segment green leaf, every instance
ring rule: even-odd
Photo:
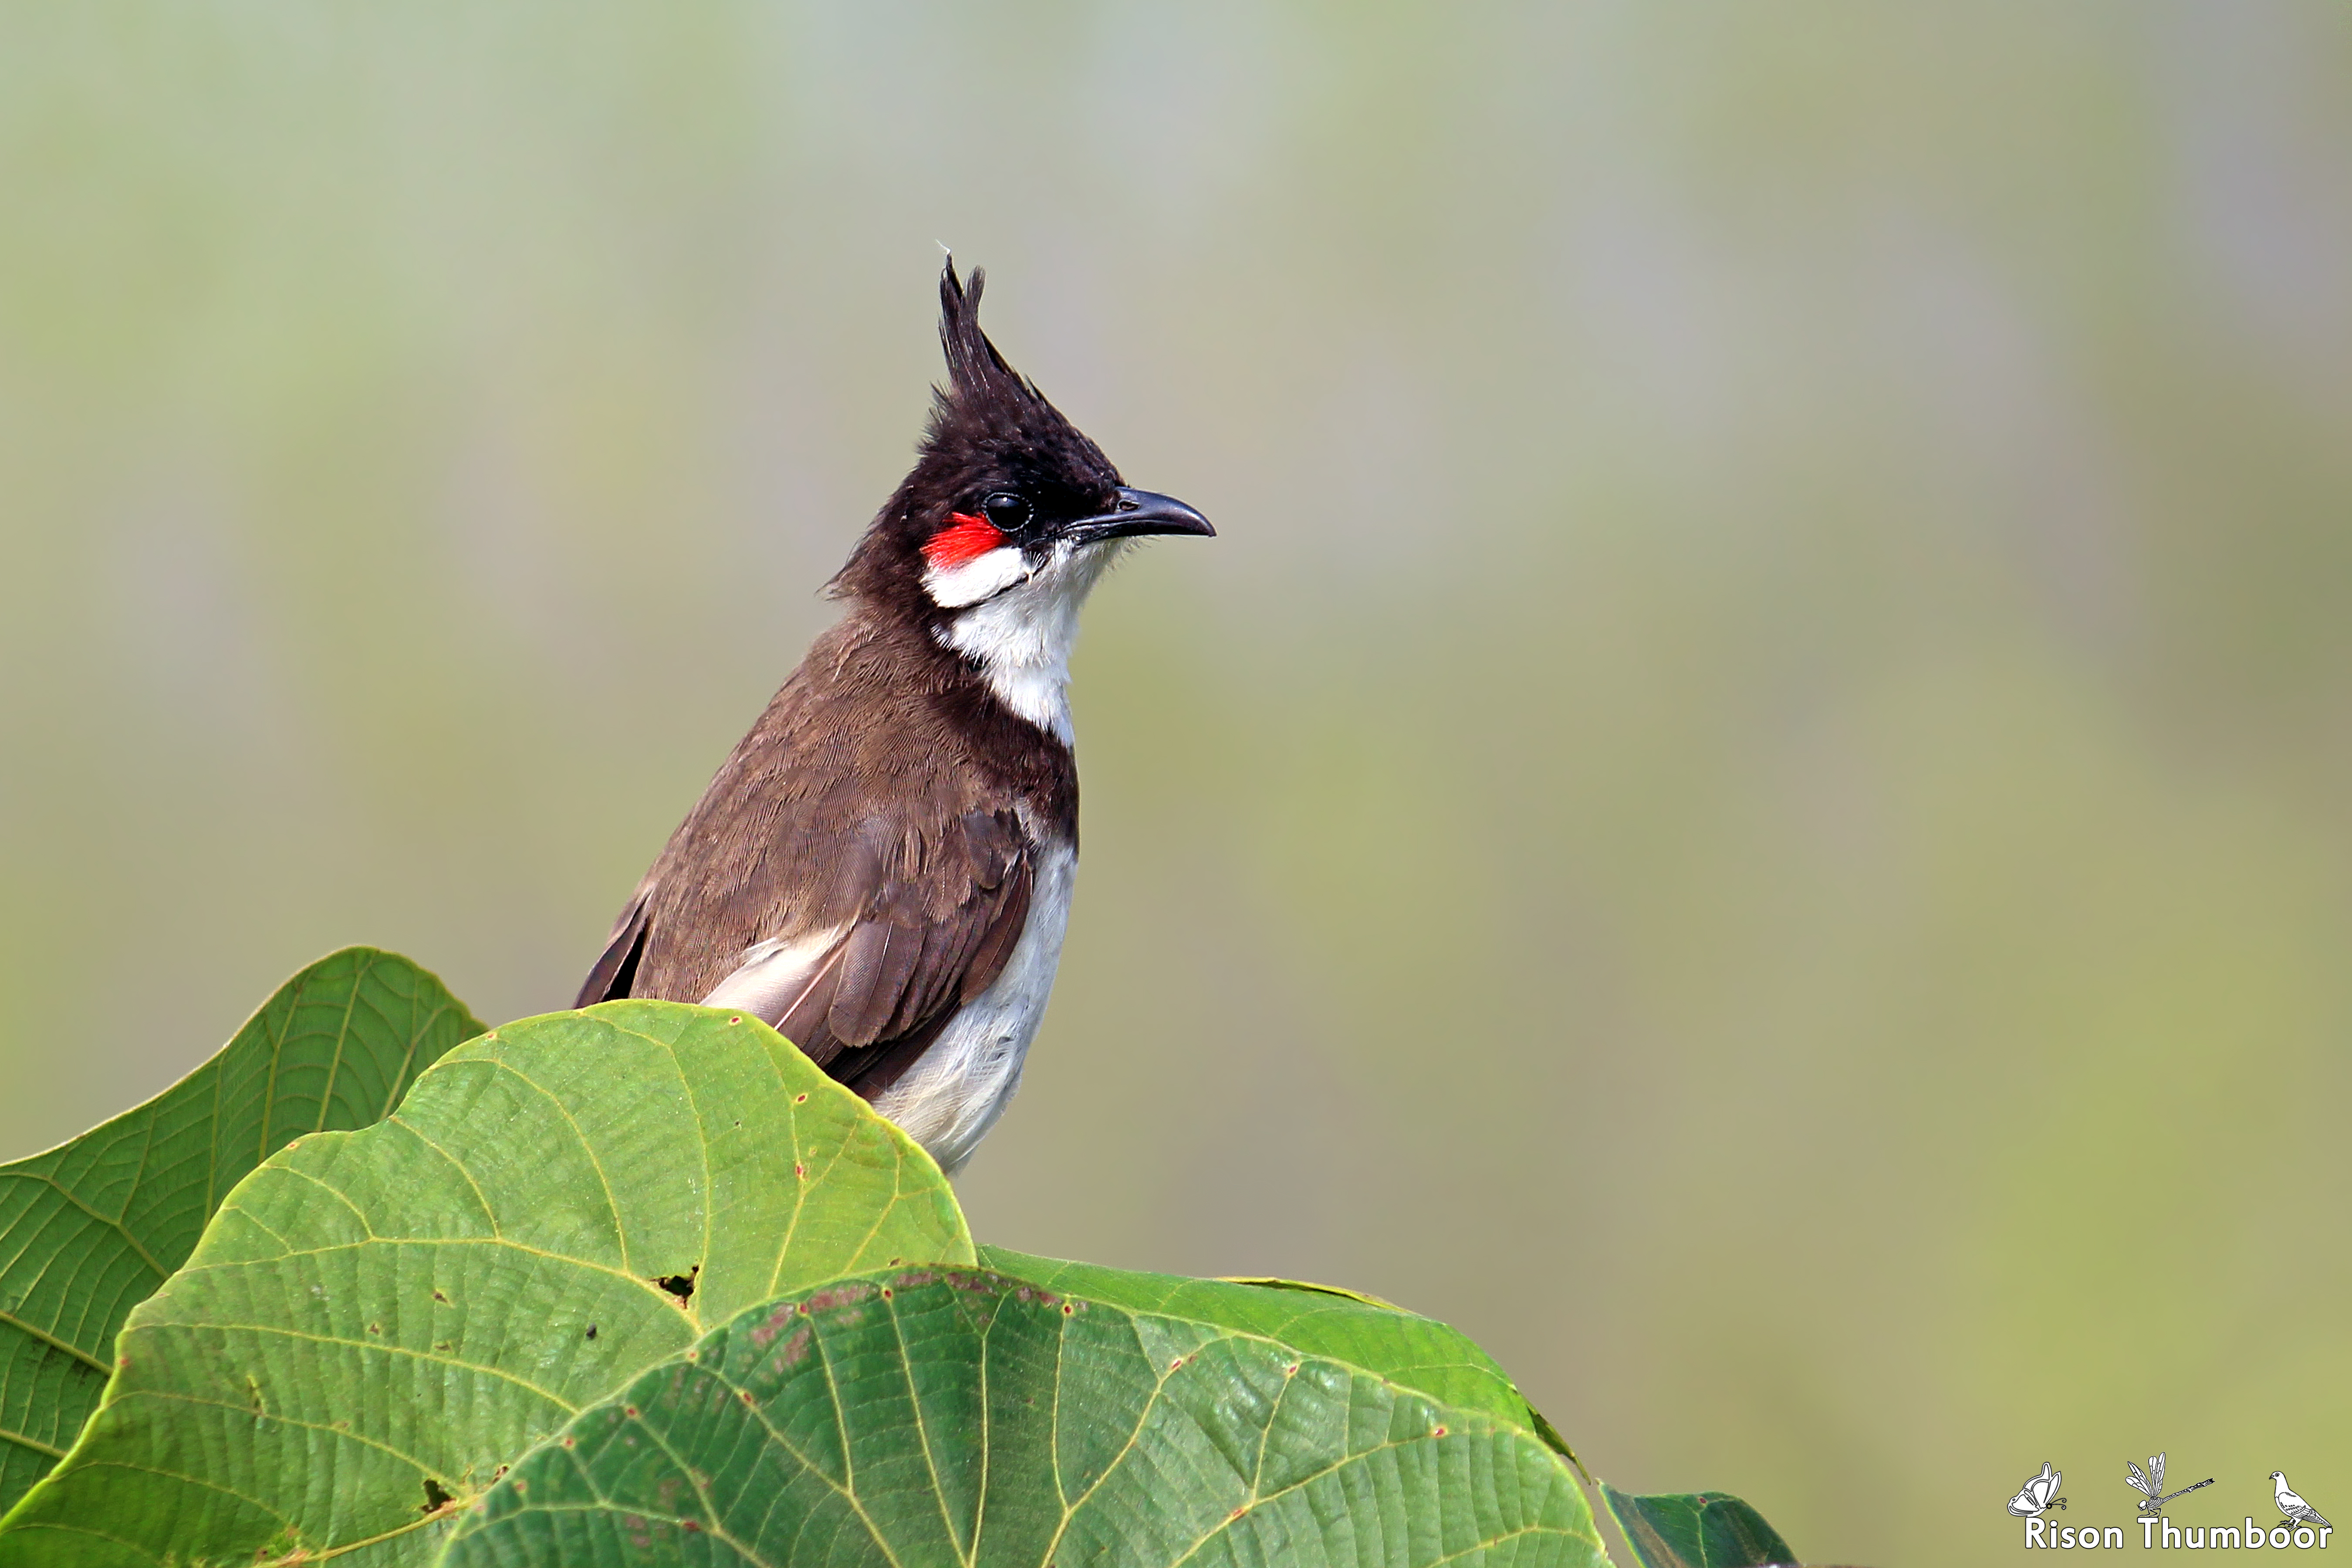
[[[405,959],[369,948],[348,948],[318,961],[289,980],[217,1055],[163,1094],[63,1145],[0,1167],[0,1513],[55,1465],[97,1406],[111,1368],[114,1340],[129,1313],[187,1258],[220,1198],[270,1152],[294,1134],[366,1126],[387,1115],[417,1073],[482,1027],[435,977]]]
[[[104,1405],[68,1458],[0,1523],[0,1565],[252,1562],[259,1555],[339,1552],[343,1567],[428,1561],[455,1509],[471,1500],[506,1461],[742,1308],[818,1280],[905,1261],[969,1262],[971,1244],[945,1182],[929,1157],[757,1019],[685,1005],[627,1001],[513,1024],[453,1051],[420,1079],[393,1117],[364,1131],[310,1136],[270,1157],[229,1195],[186,1266],[131,1316]]]
[[[1286,1279],[1221,1280],[1118,1270],[1096,1265],[1046,1258],[985,1246],[979,1251],[982,1266],[1069,1296],[1265,1336],[1314,1354],[1341,1361],[1441,1403],[1477,1411],[1530,1432],[1575,1463],[1573,1454],[1482,1347],[1454,1329],[1353,1291]]]
[[[1610,1509],[1643,1568],[1756,1568],[1797,1563],[1796,1554],[1750,1505],[1727,1494],[1632,1495],[1604,1485],[1601,1488]]]
[[[1560,1459],[1518,1426],[1403,1389],[1354,1366],[1228,1328],[1059,1295],[992,1272],[923,1268],[871,1275],[749,1311],[575,1420],[485,1495],[450,1540],[444,1568],[597,1568],[659,1564],[1036,1568],[1051,1563],[1129,1568],[1303,1563],[1411,1566],[1467,1561],[1587,1568],[1605,1563],[1583,1494]]]

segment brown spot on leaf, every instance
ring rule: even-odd
[[[455,1500],[450,1493],[437,1479],[428,1476],[424,1480],[423,1486],[425,1501],[418,1511],[429,1515],[448,1508]]]
[[[585,1340],[593,1342],[598,1337],[598,1326],[593,1322],[585,1326],[584,1336]]]
[[[806,1300],[805,1308],[815,1310],[828,1310],[862,1302],[871,1298],[876,1289],[872,1284],[858,1283],[830,1288],[814,1293]]]
[[[674,1296],[682,1307],[689,1303],[694,1291],[700,1267],[698,1263],[690,1268],[686,1273],[656,1278],[651,1281],[659,1289]]]
[[[755,1326],[749,1331],[755,1348],[763,1349],[773,1341],[792,1317],[793,1310],[790,1305],[781,1305],[774,1310],[765,1322]]]

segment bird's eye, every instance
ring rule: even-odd
[[[1031,515],[1031,506],[1024,497],[1009,492],[1001,492],[989,496],[983,503],[982,509],[989,521],[997,528],[1008,533],[1017,531],[1029,522]]]

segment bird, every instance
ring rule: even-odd
[[[2290,1489],[2283,1472],[2272,1472],[2270,1477],[2274,1482],[2274,1500],[2282,1514],[2288,1522],[2332,1529],[2330,1522]]]
[[[1098,447],[1010,364],[978,324],[985,271],[960,279],[950,255],[940,277],[940,333],[947,364],[911,468],[859,538],[827,591],[844,606],[730,753],[629,898],[578,994],[577,1007],[628,997],[692,1002],[758,1016],[905,1131],[954,1177],[1006,1107],[1045,1011],[1064,942],[1078,851],[1078,786],[1066,685],[1080,606],[1117,557],[1149,535],[1213,536],[1204,515],[1172,497],[1129,487]]]

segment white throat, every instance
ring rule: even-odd
[[[1073,737],[1067,698],[1069,656],[1076,637],[1080,605],[1122,547],[1119,541],[1078,547],[1057,544],[1045,561],[1032,567],[1015,547],[1004,547],[955,570],[957,581],[934,583],[927,574],[926,587],[945,605],[968,605],[939,634],[945,645],[975,659],[992,693],[1012,711],[1071,745]],[[978,578],[989,581],[992,592],[976,603],[953,596],[975,584]]]

